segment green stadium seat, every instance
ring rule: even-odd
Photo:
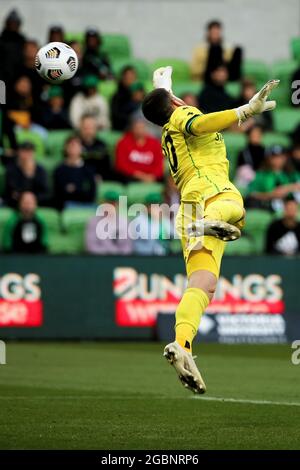
[[[64,144],[67,138],[74,132],[70,128],[65,130],[53,130],[48,133],[48,136],[45,144],[46,148],[46,156],[57,161],[61,161],[63,158],[63,152]]]
[[[294,72],[299,66],[299,64],[294,60],[286,59],[288,60],[282,60],[275,62],[272,66],[272,77],[281,80],[281,82],[280,87],[282,83],[282,82],[286,82],[290,83],[292,75]]]
[[[102,181],[104,182],[100,182],[97,186],[97,202],[102,202],[106,200],[108,194],[112,192],[116,193],[120,196],[126,196],[127,194],[127,188],[122,184],[118,182],[112,181]]]
[[[274,217],[270,212],[265,210],[259,209],[248,209],[246,216],[246,222],[244,230],[245,235],[247,235],[251,240],[252,238],[255,254],[262,254],[264,251],[266,231],[269,225],[272,221]]]
[[[228,256],[238,256],[242,255],[243,256],[255,254],[256,250],[256,248],[253,242],[250,238],[245,235],[244,234],[241,238],[232,243],[227,243],[225,251],[225,255]]]
[[[279,133],[272,132],[268,132],[263,135],[263,143],[266,147],[270,147],[274,145],[279,145],[285,148],[289,148],[290,144],[291,144],[291,140],[287,135]]]
[[[132,50],[129,38],[125,35],[119,34],[103,34],[102,39],[102,44],[101,48],[108,56],[111,61],[112,62],[117,59],[121,58],[132,57]]]
[[[2,249],[3,243],[4,228],[6,223],[12,216],[14,212],[13,209],[5,207],[0,207],[0,250]]]
[[[257,83],[258,82],[265,82],[269,79],[270,75],[270,72],[268,67],[264,62],[257,60],[252,60],[248,59],[244,61],[243,70],[243,75],[247,78],[249,78],[253,80]]]
[[[180,59],[168,58],[161,58],[154,61],[151,65],[151,70],[152,74],[155,69],[169,65],[173,66],[173,72],[172,77],[174,85],[178,82],[188,82],[190,79],[190,69],[189,64],[185,61]]]
[[[122,57],[112,61],[112,65],[113,71],[116,77],[119,77],[123,68],[127,66],[131,66],[134,67],[137,73],[137,76],[140,81],[144,82],[148,80],[151,80],[151,72],[148,63],[143,60],[142,59]]]
[[[83,252],[84,248],[84,241],[85,229],[87,224],[90,219],[96,215],[96,209],[92,208],[71,208],[69,209],[65,209],[62,214],[62,223],[64,231],[68,238],[68,244],[66,247],[66,252],[70,254],[74,254]]]
[[[299,62],[300,60],[300,37],[295,37],[290,40],[290,48],[292,57]]]
[[[70,240],[70,238],[69,234],[66,234],[61,232],[59,233],[54,233],[50,236],[49,237],[49,245],[48,250],[50,254],[72,254],[77,253],[76,248],[76,244],[74,249],[74,242],[72,245],[72,240]]]
[[[5,177],[6,171],[4,166],[2,165],[0,165],[0,199],[2,195],[3,195],[5,187]],[[0,209],[1,211],[1,207]]]
[[[42,137],[37,133],[33,131],[27,130],[22,130],[17,130],[16,135],[17,142],[20,143],[27,141],[31,142],[35,147],[35,154],[38,161],[42,160],[45,156],[45,143]]]
[[[225,89],[228,94],[232,97],[234,98],[238,98],[240,96],[241,90],[241,84],[238,82],[229,82],[225,85]]]
[[[101,131],[97,134],[98,138],[104,141],[107,146],[109,153],[110,154],[112,163],[114,162],[115,152],[115,148],[117,143],[121,137],[122,137],[123,133],[119,131],[105,130],[106,131]]]
[[[83,47],[85,40],[85,36],[84,32],[66,32],[65,35],[65,42],[68,43],[69,43],[73,41],[79,42]]]
[[[128,199],[128,204],[140,203],[145,204],[149,195],[156,194],[161,197],[163,190],[163,184],[159,183],[146,183],[138,182],[136,183],[129,183],[127,191]]]
[[[246,144],[246,137],[243,133],[224,132],[223,134],[226,146],[227,152],[227,156],[230,163],[230,178],[233,179],[235,174],[237,163],[238,155],[241,150],[245,148]]]
[[[59,238],[61,234],[61,220],[60,213],[56,209],[52,208],[40,207],[37,212],[38,214],[46,224],[48,233],[49,249],[51,253],[53,248],[55,252],[55,244]]]
[[[291,133],[296,127],[300,122],[300,113],[298,109],[292,108],[283,108],[279,109],[275,109],[273,112],[274,128],[276,132],[285,133]]]
[[[201,82],[197,82],[189,80],[190,81],[182,82],[178,82],[174,83],[173,90],[173,91],[175,95],[180,97],[184,95],[185,94],[190,93],[195,95],[199,94],[203,87],[203,83]]]
[[[100,81],[98,85],[98,89],[99,93],[109,101],[110,101],[117,89],[117,84],[115,80],[108,80],[104,81]]]

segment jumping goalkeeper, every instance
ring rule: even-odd
[[[145,97],[142,108],[144,115],[149,121],[162,127],[162,146],[164,154],[168,159],[171,173],[181,195],[181,204],[176,218],[177,230],[181,238],[188,280],[188,285],[176,311],[175,341],[165,347],[164,356],[174,367],[183,385],[196,393],[205,393],[206,387],[192,355],[192,342],[197,332],[202,315],[213,297],[219,275],[221,262],[226,242],[238,239],[241,235],[245,214],[242,197],[237,189],[229,180],[229,163],[226,156],[226,149],[221,131],[237,122],[243,122],[252,116],[275,108],[276,101],[266,101],[270,93],[278,84],[280,80],[270,80],[264,86],[247,104],[237,108],[208,114],[203,114],[199,109],[189,106],[172,94],[172,67],[164,67],[155,71],[153,77],[154,89]]]

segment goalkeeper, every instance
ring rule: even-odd
[[[153,81],[155,89],[145,97],[142,108],[144,115],[149,121],[162,127],[162,149],[168,160],[171,173],[181,195],[181,204],[176,218],[177,230],[181,238],[188,279],[188,285],[176,311],[175,341],[165,347],[164,355],[174,367],[182,383],[196,393],[205,393],[206,387],[192,355],[192,342],[197,332],[202,315],[213,297],[219,275],[221,262],[226,242],[240,238],[245,216],[242,197],[239,192],[229,179],[229,163],[226,156],[226,149],[221,131],[237,122],[243,122],[252,116],[275,108],[276,101],[266,101],[270,93],[278,84],[279,80],[271,80],[246,104],[237,108],[204,115],[198,108],[188,106],[172,94],[172,67],[163,67],[154,72]]]

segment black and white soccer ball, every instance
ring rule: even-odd
[[[51,42],[41,48],[38,52],[35,59],[35,67],[40,76],[47,81],[53,84],[58,84],[73,77],[78,68],[78,58],[76,52],[71,47],[64,43],[60,42]]]

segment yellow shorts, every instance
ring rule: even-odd
[[[228,199],[230,193],[230,199],[234,199],[243,205],[243,200],[241,195],[235,186],[230,181],[223,178],[207,178],[206,176],[192,180],[187,184],[181,196],[181,204],[176,219],[176,225],[177,231],[181,238],[183,252],[188,279],[194,271],[201,270],[207,270],[211,272],[218,278],[219,276],[222,258],[226,243],[212,236],[203,236],[197,237],[188,235],[188,227],[196,221],[202,218],[206,207],[211,203],[217,199]],[[217,189],[223,190],[217,193]]]

